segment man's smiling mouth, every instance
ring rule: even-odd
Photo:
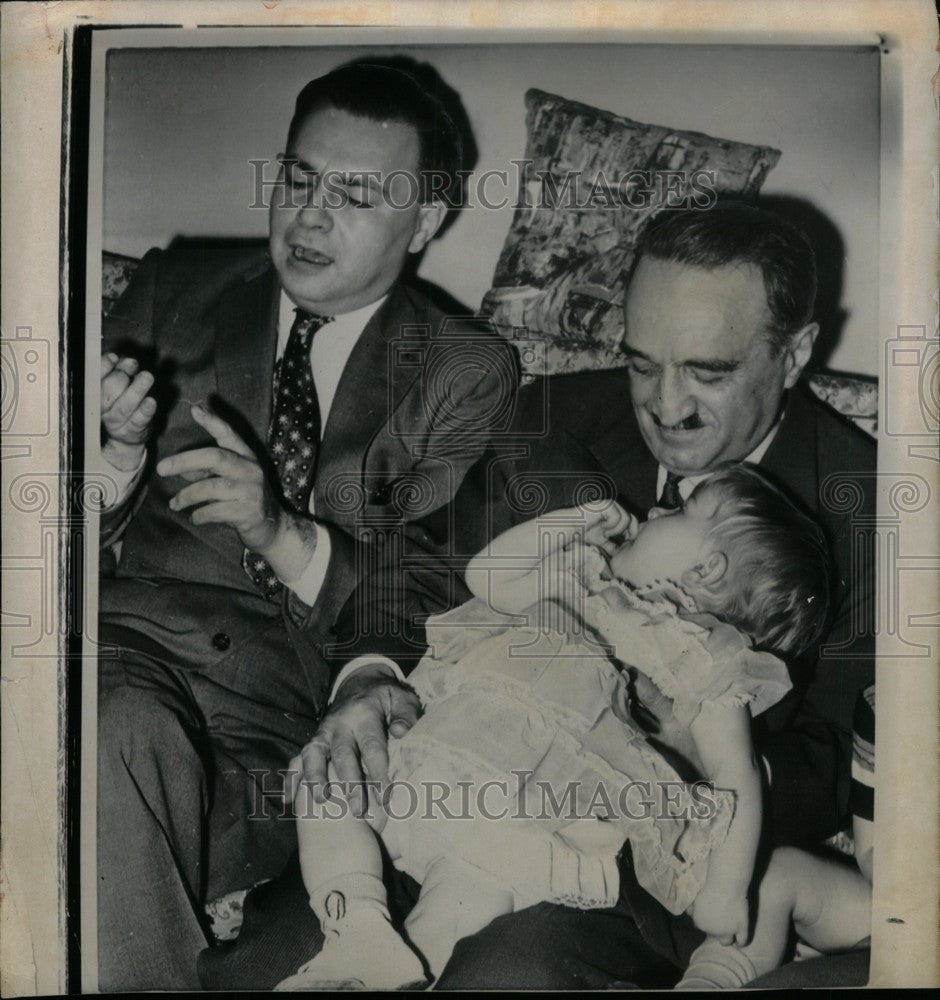
[[[701,429],[704,425],[698,413],[694,413],[675,424],[664,424],[655,414],[651,414],[654,424],[661,430],[668,432],[673,432],[692,431]]]
[[[333,258],[313,249],[309,249],[299,245],[293,245],[291,249],[291,256],[294,260],[313,265],[324,266],[333,263]]]

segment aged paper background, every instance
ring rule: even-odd
[[[3,467],[2,772],[0,902],[0,992],[7,996],[51,994],[83,988],[77,978],[66,980],[69,922],[66,863],[78,864],[74,836],[65,826],[69,761],[66,753],[65,650],[69,615],[62,572],[68,544],[77,544],[82,524],[70,522],[66,505],[75,484],[65,461],[70,437],[63,415],[74,387],[62,369],[65,301],[70,279],[59,237],[69,209],[62,186],[70,154],[63,140],[63,81],[67,80],[70,33],[74,25],[381,25],[417,31],[432,45],[435,30],[525,32],[525,40],[564,40],[585,32],[631,41],[708,39],[715,41],[848,44],[881,39],[884,48],[883,88],[901,109],[898,118],[883,121],[882,149],[901,148],[901,170],[882,177],[881,212],[880,380],[882,405],[879,441],[881,563],[878,681],[878,803],[872,985],[922,986],[940,983],[938,956],[937,642],[940,545],[937,535],[938,424],[937,307],[938,121],[933,76],[937,69],[935,12],[930,1],[793,3],[749,2],[413,3],[183,2],[2,4],[2,215]],[[93,778],[94,745],[86,733],[81,747],[84,833],[80,857],[84,887],[93,886]],[[93,911],[83,906],[83,952],[94,954]]]

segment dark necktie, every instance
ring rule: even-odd
[[[666,478],[662,492],[657,503],[658,507],[669,510],[674,510],[682,507],[684,504],[679,488],[679,484],[684,477],[682,477],[672,472],[667,472]]]
[[[283,502],[288,509],[297,514],[308,514],[320,436],[320,412],[310,362],[310,347],[314,334],[333,318],[310,315],[298,309],[284,352],[275,367],[272,414],[268,432],[268,449],[277,471]],[[246,548],[243,559],[244,569],[268,599],[275,599],[282,590],[282,584],[265,559]]]

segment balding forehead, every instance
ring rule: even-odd
[[[769,335],[770,314],[760,268],[747,264],[707,269],[645,256],[638,264],[627,291],[625,307],[625,330],[627,345],[656,360],[676,362],[738,356],[752,345],[755,335]]]

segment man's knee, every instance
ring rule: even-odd
[[[437,985],[436,989],[557,989],[582,985],[570,950],[559,946],[559,941],[547,930],[554,907],[550,904],[540,904],[514,914],[499,917],[478,933],[458,941]]]
[[[193,727],[184,700],[170,690],[163,690],[155,686],[140,686],[128,683],[104,683],[99,685],[97,709],[99,759],[103,762],[108,759],[121,759],[126,763],[136,756],[166,756],[178,760],[195,754],[193,743]]]

